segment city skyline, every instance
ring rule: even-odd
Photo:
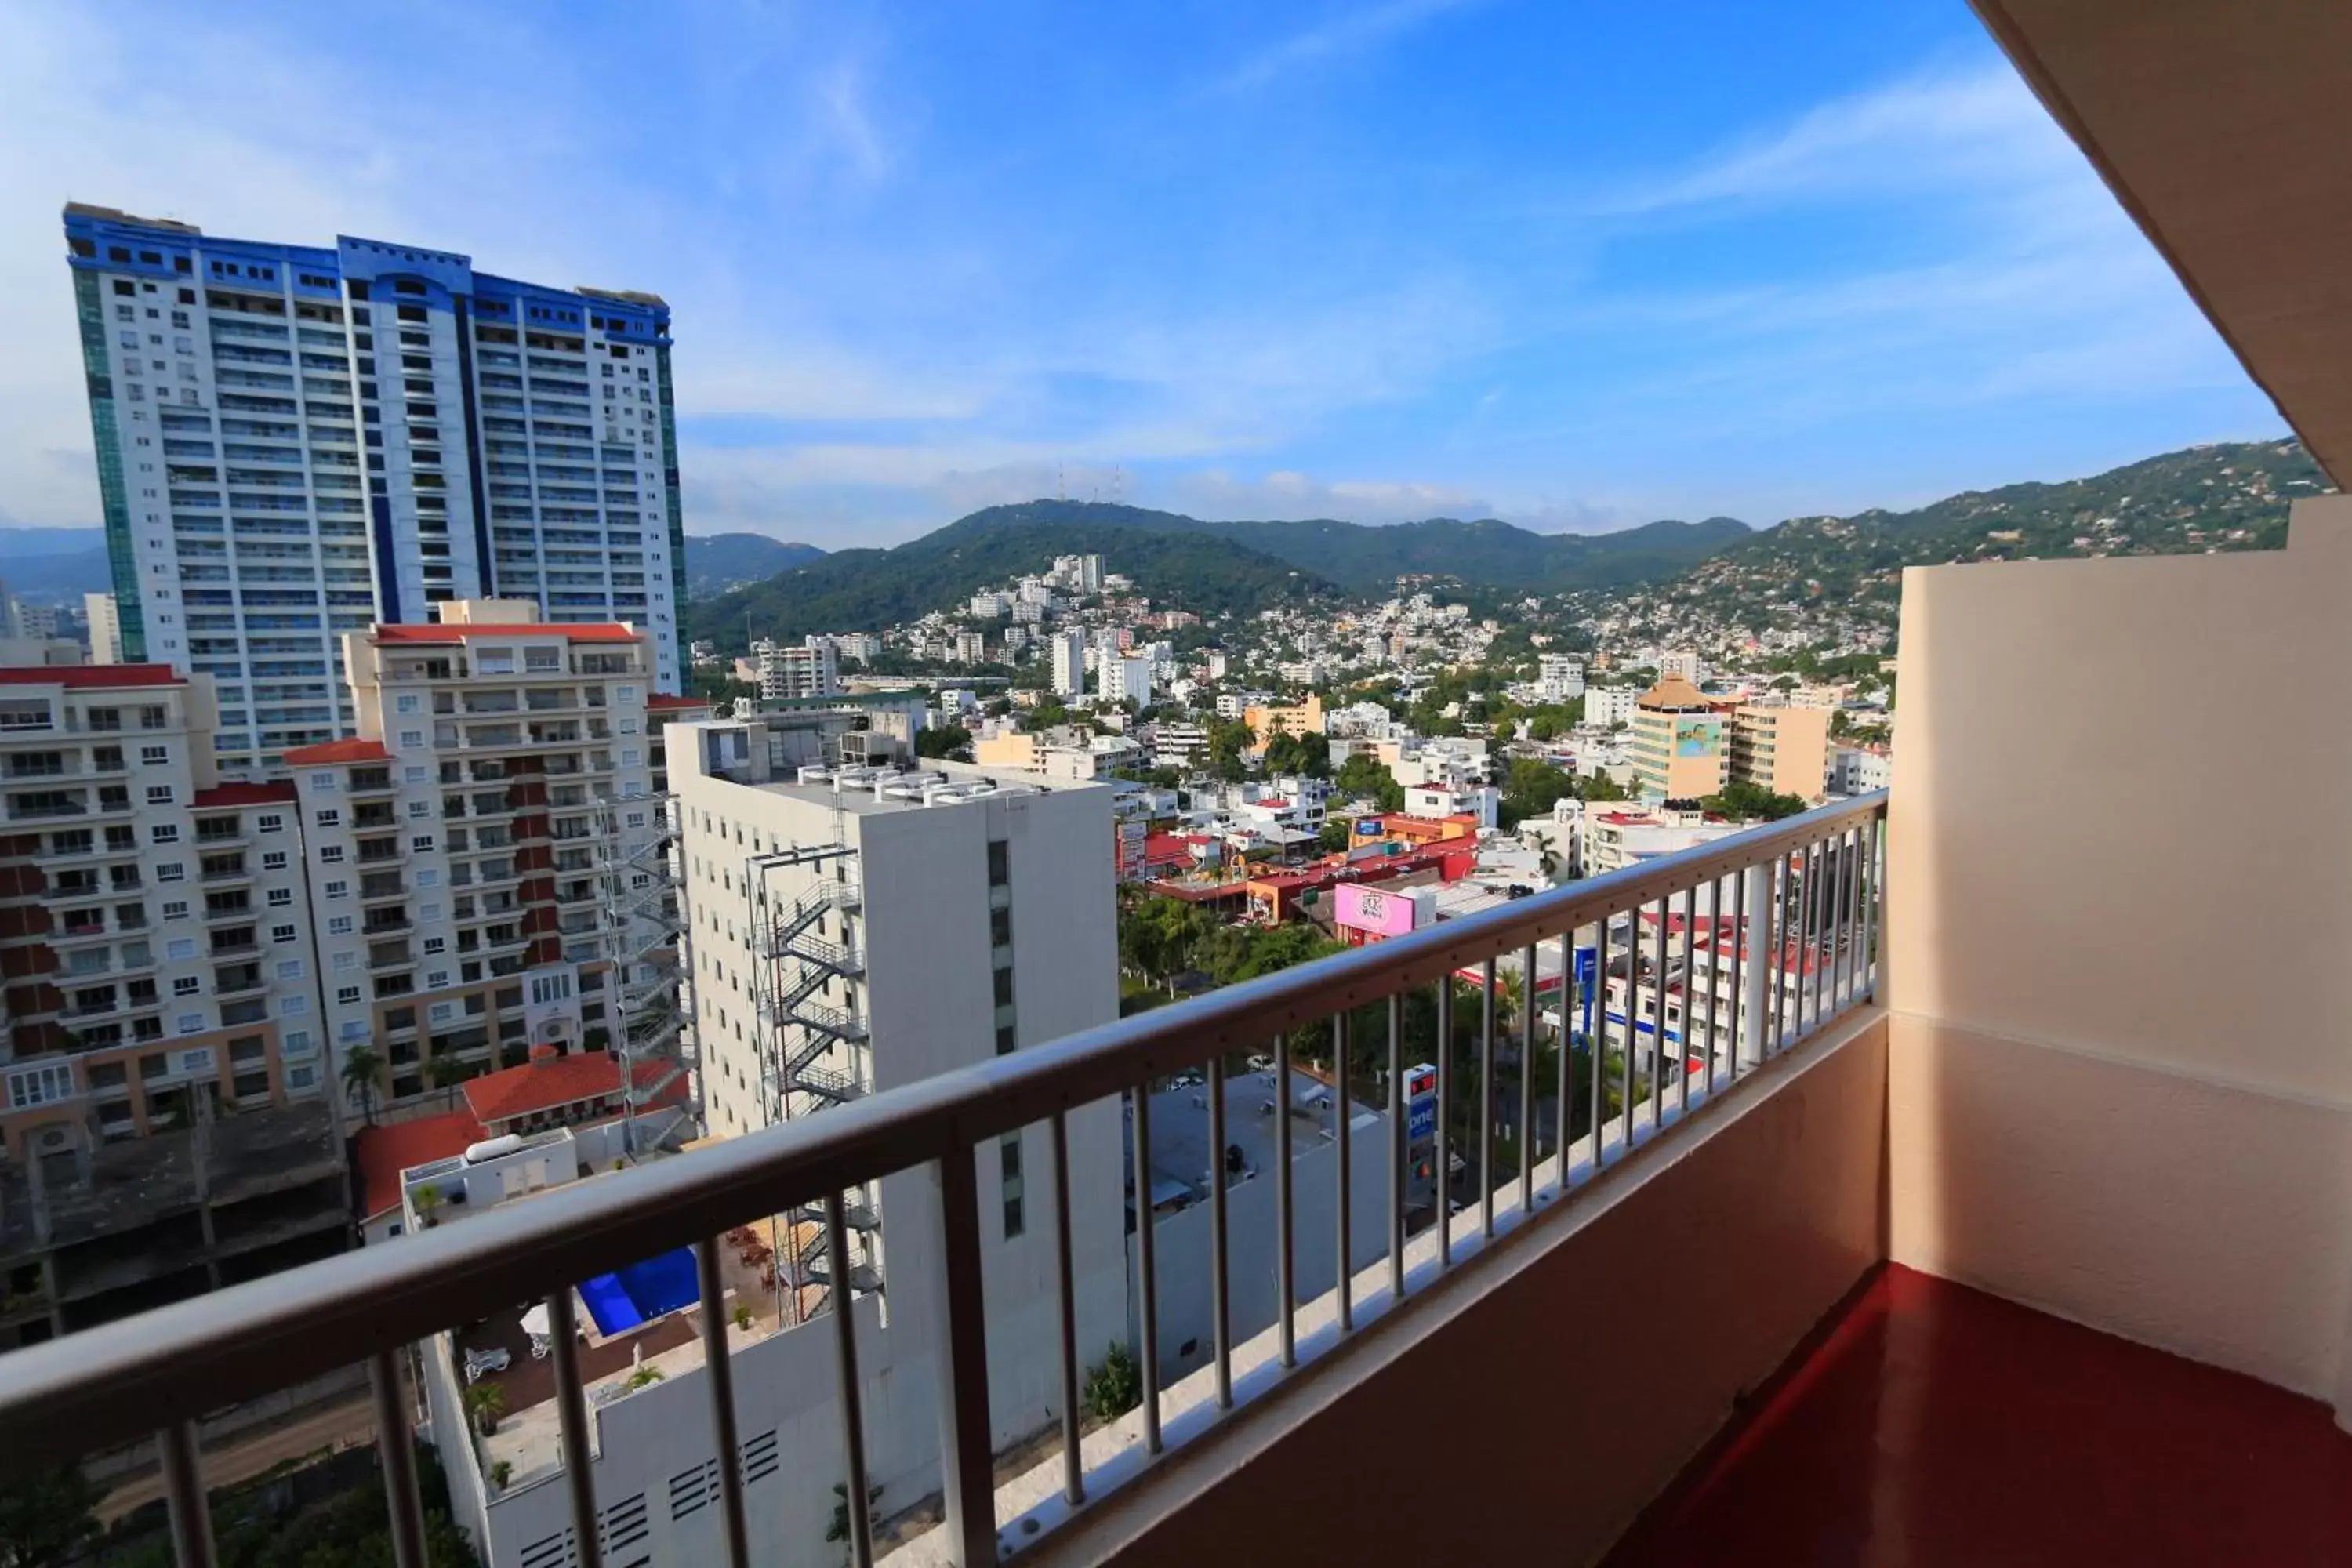
[[[831,546],[906,539],[982,504],[1066,490],[1221,517],[1495,515],[1535,527],[1591,529],[1724,511],[1750,521],[1912,502],[1978,485],[2063,476],[2201,440],[2277,433],[2278,417],[1962,7],[1814,8],[1765,35],[1746,16],[1557,18],[1521,4],[1390,3],[1268,17],[1211,6],[1163,25],[1045,16],[1028,29],[941,20],[688,19],[673,40],[678,81],[649,89],[648,113],[594,113],[592,68],[630,36],[602,16],[566,37],[497,17],[467,22],[485,47],[464,57],[345,58],[265,10],[229,38],[182,16],[162,26],[24,5],[5,91],[14,150],[0,272],[45,306],[0,380],[0,527],[96,524],[89,427],[63,396],[78,378],[69,300],[55,280],[55,207],[68,198],[177,215],[221,235],[410,235],[524,275],[661,292],[685,318],[732,325],[680,351],[678,389],[686,522],[697,535],[747,529]],[[347,129],[297,145],[262,128],[314,121],[331,100]],[[489,64],[521,52],[536,62],[528,80]]]

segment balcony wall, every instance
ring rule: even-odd
[[[1503,1238],[1500,1255],[1413,1298],[1410,1311],[1372,1322],[1309,1376],[1251,1403],[1249,1417],[1171,1451],[1155,1476],[1123,1489],[1044,1542],[1044,1561],[1185,1565],[1221,1561],[1373,1563],[1593,1561],[1721,1426],[1743,1392],[1759,1385],[1885,1253],[1885,1016],[1867,1008],[1764,1072],[1631,1166],[1581,1193],[1570,1209]]]
[[[2352,1321],[2352,820],[2342,807],[2352,768],[2352,497],[2298,501],[2284,552],[1920,568],[1906,574],[1889,861],[1891,1250],[1896,1261],[2323,1399],[2352,1417],[2345,1344]]]

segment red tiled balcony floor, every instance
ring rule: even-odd
[[[1889,1267],[1864,1288],[1834,1328],[1796,1357],[1750,1414],[1735,1421],[1649,1510],[1607,1560],[1608,1568],[1717,1563],[1833,1568],[1844,1564],[2352,1564],[2352,1436],[2336,1428],[2326,1407],[2248,1378],[2168,1355],[1900,1267]]]

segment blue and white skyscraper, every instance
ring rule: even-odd
[[[76,204],[65,211],[123,655],[215,677],[223,772],[268,773],[287,748],[356,733],[338,636],[374,622],[427,622],[437,601],[493,596],[534,598],[548,622],[634,621],[652,632],[659,689],[679,689],[685,564],[666,303],[651,294],[547,288],[478,273],[463,255],[342,237],[330,248],[210,238],[192,226]]]

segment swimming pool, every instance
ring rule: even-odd
[[[601,1334],[608,1336],[629,1331],[695,1301],[699,1295],[696,1259],[691,1247],[682,1247],[615,1271],[593,1278],[578,1287],[579,1296]]]

